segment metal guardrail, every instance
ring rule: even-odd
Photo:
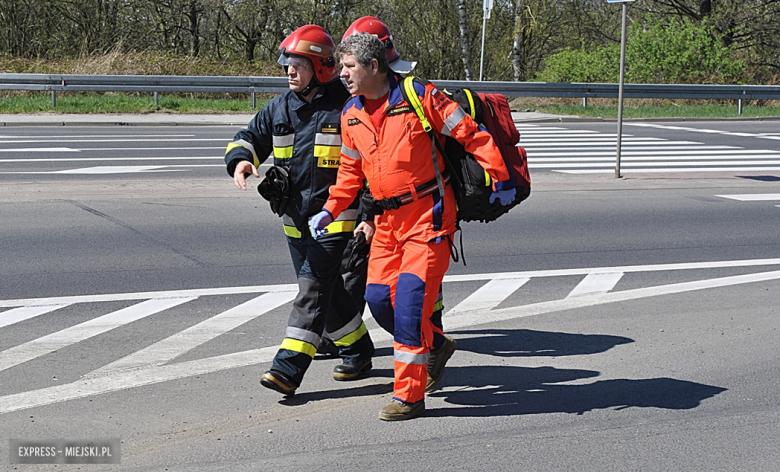
[[[283,77],[174,76],[132,75],[0,74],[0,90],[51,91],[52,103],[56,107],[56,93],[70,91],[105,91],[154,93],[156,105],[158,93],[188,92],[193,93],[240,93],[251,94],[253,108],[256,108],[255,93],[282,93],[288,90],[287,79]],[[439,87],[452,89],[467,87],[477,92],[498,93],[511,97],[525,96],[582,98],[584,107],[588,98],[618,98],[618,84],[602,83],[487,82],[475,81],[431,80]],[[624,98],[704,99],[709,100],[723,99],[738,100],[740,114],[743,100],[780,100],[780,86],[751,85],[624,84]]]

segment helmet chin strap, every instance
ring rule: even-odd
[[[319,86],[320,84],[316,79],[316,77],[313,77],[309,84],[300,92],[303,97],[306,97],[312,90],[313,89]]]

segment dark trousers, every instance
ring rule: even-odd
[[[350,324],[359,324],[365,330],[359,311],[350,293],[346,291],[340,272],[340,263],[348,240],[342,235],[331,235],[316,240],[305,232],[301,239],[288,237],[288,245],[298,280],[299,292],[293,303],[285,339],[273,362],[272,369],[288,375],[299,385],[307,368],[311,362],[327,323],[328,332],[336,332],[345,328]],[[346,362],[373,357],[374,347],[367,332],[348,344],[339,346],[339,354]]]

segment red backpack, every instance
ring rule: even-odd
[[[516,195],[511,205],[503,206],[497,201],[490,205],[489,198],[492,192],[492,183],[487,173],[473,156],[465,151],[462,145],[448,136],[443,147],[431,129],[426,129],[442,155],[452,177],[458,207],[457,216],[459,221],[474,221],[491,222],[503,215],[530,195],[530,179],[525,148],[517,146],[520,136],[512,118],[507,100],[503,95],[495,94],[474,93],[468,89],[457,89],[452,92],[443,91],[458,103],[464,111],[491,134],[515,183]],[[422,106],[414,88],[414,80],[421,81],[413,77],[406,77],[401,87],[402,95],[415,111],[425,127],[427,120],[422,113]],[[437,179],[441,179],[437,169]]]

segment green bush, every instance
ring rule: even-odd
[[[713,27],[704,23],[697,25],[687,19],[664,22],[650,16],[644,24],[637,22],[630,25],[626,47],[626,62],[625,81],[629,83],[737,83],[744,80],[747,68],[745,61],[733,58],[733,51],[720,41]],[[552,55],[546,60],[545,67],[537,76],[538,80],[549,82],[598,82],[613,83],[619,81],[619,45],[612,44],[604,46],[598,46],[586,52],[584,46],[579,50],[568,49]]]
[[[584,45],[580,50],[567,49],[551,56],[545,61],[545,68],[537,75],[537,79],[546,82],[617,82],[619,78],[620,46],[614,45],[601,46],[586,52]]]

